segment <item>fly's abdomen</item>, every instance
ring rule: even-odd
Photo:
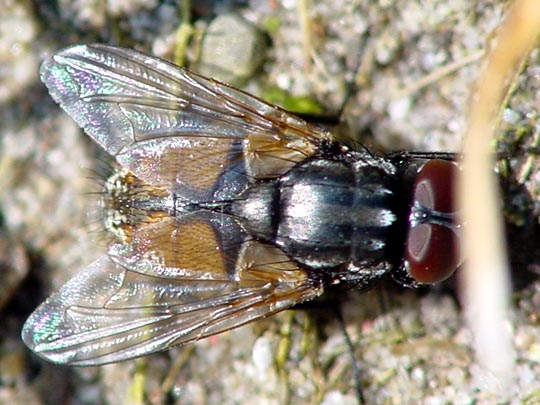
[[[314,268],[327,267],[333,267],[347,262],[350,256],[354,229],[352,214],[355,204],[354,175],[350,167],[340,162],[318,159],[298,166],[289,172],[282,180],[280,185],[279,214],[275,243],[289,255],[302,263]]]

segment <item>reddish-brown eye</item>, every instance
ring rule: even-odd
[[[459,245],[459,241],[456,233],[449,228],[443,225],[423,223],[411,228],[409,232],[407,247],[407,258],[409,265],[410,276],[419,283],[428,284],[440,282],[452,275],[460,263]]]
[[[458,171],[456,164],[449,161],[438,159],[434,159],[427,162],[422,168],[418,174],[415,185],[413,203],[416,202],[427,208],[444,213],[452,213],[455,211],[454,204],[454,195],[455,181]]]
[[[419,283],[434,283],[439,282],[449,277],[461,263],[461,255],[459,249],[459,238],[454,205],[454,184],[458,169],[454,163],[444,160],[434,159],[426,163],[420,171],[415,182],[413,202],[409,224],[405,260],[410,276]]]

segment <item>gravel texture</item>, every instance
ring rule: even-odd
[[[503,396],[484,386],[470,346],[471,336],[462,319],[455,279],[439,287],[421,290],[403,290],[390,284],[365,292],[339,293],[339,300],[326,301],[298,311],[287,311],[268,319],[186,346],[139,360],[97,368],[74,369],[45,363],[29,353],[18,337],[25,317],[50,293],[106,250],[106,240],[97,230],[93,192],[99,191],[98,173],[103,172],[104,155],[53,102],[39,81],[37,70],[43,57],[73,43],[103,42],[138,48],[172,60],[180,26],[179,8],[173,2],[143,1],[70,1],[42,2],[0,0],[0,220],[0,266],[2,277],[0,297],[0,403],[89,403],[268,404],[296,403],[357,404],[354,363],[359,367],[359,382],[367,403],[388,404],[420,403],[433,404],[539,403],[540,397],[540,284],[534,281],[540,268],[537,252],[540,172],[537,159],[526,150],[537,150],[540,75],[538,50],[532,53],[503,116],[499,147],[507,157],[500,164],[508,220],[517,234],[509,247],[516,275],[511,324],[516,350],[516,381]],[[280,88],[296,98],[307,97],[330,116],[341,113],[341,132],[386,150],[459,151],[469,97],[488,38],[500,22],[505,1],[362,1],[358,0],[316,1],[271,0],[252,0],[248,2],[199,2],[192,19],[192,35],[185,56],[193,65],[201,52],[201,33],[216,15],[234,11],[266,36],[263,65],[243,87],[262,96],[268,88]],[[333,309],[340,308],[353,345],[353,357]]]

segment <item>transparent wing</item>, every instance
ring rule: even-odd
[[[207,246],[195,245],[196,237],[189,242],[184,241],[186,248],[204,256],[194,265],[187,268],[170,266],[174,261],[160,265],[160,258],[148,253],[153,252],[151,246],[137,247],[139,255],[133,255],[133,245],[113,245],[108,253],[73,278],[34,312],[24,325],[22,336],[27,346],[40,356],[54,362],[72,365],[98,365],[130,359],[228,330],[315,297],[322,293],[322,288],[275,247],[254,241],[244,243],[234,268],[220,267],[221,262],[214,257],[208,257]]]
[[[315,153],[321,141],[332,137],[329,133],[251,95],[151,56],[136,51],[103,45],[78,45],[59,52],[43,63],[40,72],[42,81],[47,85],[53,97],[96,142],[139,177],[151,184],[157,177],[146,178],[144,165],[133,159],[142,153],[147,156],[151,148],[154,156],[177,149],[182,151],[182,163],[189,166],[188,151],[205,149],[205,156],[224,156],[224,151],[241,148],[251,176],[258,178],[280,175],[298,162]],[[193,163],[199,171],[201,167],[194,158]],[[207,170],[209,176],[215,175],[215,171]]]
[[[130,359],[230,329],[314,297],[322,292],[321,283],[295,264],[278,248],[250,239],[233,218],[210,210],[195,210],[173,217],[164,212],[136,225],[128,243],[113,245],[107,254],[75,277],[34,312],[23,328],[23,338],[26,344],[39,355],[52,361],[75,365],[95,365]],[[52,95],[92,138],[144,183],[162,186],[177,200],[216,201],[236,196],[249,179],[281,175],[297,162],[314,153],[329,134],[277,108],[235,89],[197,75],[155,58],[133,51],[100,45],[69,47],[42,64],[41,75]]]

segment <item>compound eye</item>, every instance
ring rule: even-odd
[[[460,264],[459,241],[457,234],[449,228],[443,225],[424,223],[426,224],[420,224],[410,229],[407,243],[406,258],[408,262],[410,276],[419,283],[426,284],[436,283],[442,281],[451,276]]]
[[[417,202],[424,207],[443,213],[451,213],[455,212],[454,201],[455,182],[458,174],[458,169],[455,163],[440,159],[434,159],[427,162],[421,169],[418,174],[415,184],[414,191],[413,204]]]
[[[454,205],[454,184],[458,171],[457,166],[451,162],[438,159],[434,159],[427,162],[420,171],[417,177],[414,188],[413,205],[407,239],[405,262],[410,276],[416,281],[423,284],[440,282],[452,275],[461,262],[458,226],[455,222],[456,216]],[[423,220],[412,220],[419,211],[418,207],[422,207],[423,212],[427,214]]]

